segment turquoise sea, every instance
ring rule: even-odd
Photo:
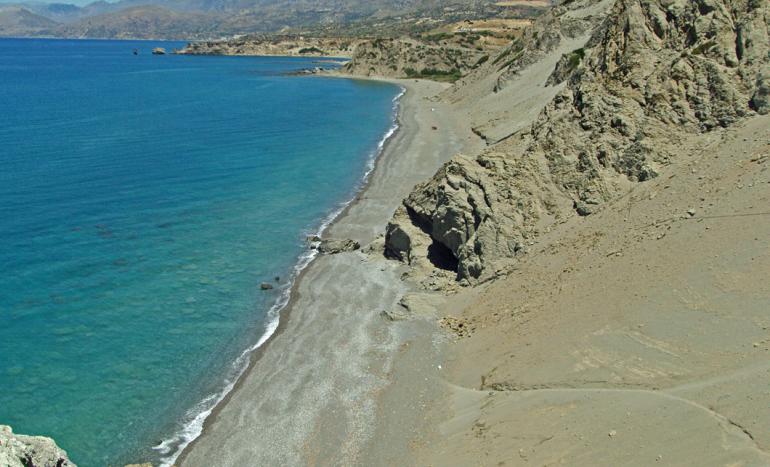
[[[120,465],[130,462],[169,460],[198,430],[202,419],[243,368],[243,352],[259,343],[275,326],[276,303],[281,304],[299,263],[308,260],[304,240],[353,196],[386,134],[393,129],[397,86],[332,78],[284,76],[288,71],[314,66],[314,59],[163,56],[150,56],[151,47],[179,48],[182,43],[0,39],[0,424],[12,425],[16,432],[52,436],[81,467]],[[270,292],[258,290],[263,280],[276,284]]]

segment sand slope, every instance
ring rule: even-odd
[[[685,154],[656,180],[640,185],[592,217],[570,219],[540,239],[504,279],[468,292],[472,304],[457,311],[473,334],[453,343],[451,373],[445,380],[449,403],[436,411],[440,431],[421,446],[419,465],[770,465],[770,231],[770,117],[755,117],[736,129],[709,135],[703,151]]]

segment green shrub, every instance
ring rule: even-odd
[[[322,50],[316,47],[310,47],[308,48],[304,48],[300,49],[298,53],[301,54],[315,53],[322,54],[326,53]]]

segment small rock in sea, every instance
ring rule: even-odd
[[[265,282],[263,282],[260,286],[261,290],[269,290],[273,289],[273,285],[269,283]]]
[[[152,50],[152,54],[155,55],[164,55],[166,54],[166,50],[163,48],[157,47]]]
[[[280,282],[280,276],[275,276],[274,278],[275,282]]]
[[[321,241],[321,239],[319,236],[315,235],[311,235],[307,237],[306,240],[309,243],[317,243]]]

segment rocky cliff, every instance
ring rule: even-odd
[[[488,53],[481,49],[469,47],[438,45],[414,39],[401,38],[399,39],[374,39],[365,41],[357,45],[351,61],[342,70],[347,73],[364,76],[381,76],[405,78],[424,78],[438,80],[454,81],[488,59]]]
[[[324,38],[294,35],[251,35],[240,38],[220,41],[204,41],[191,43],[176,53],[191,55],[235,55],[258,56],[272,55],[293,56],[317,56],[340,57],[351,57],[355,48],[363,40],[351,38]]]
[[[7,467],[77,467],[67,458],[67,453],[58,447],[54,441],[47,437],[17,435],[13,433],[11,427],[0,425],[0,466]]]
[[[477,157],[457,156],[406,199],[386,230],[386,253],[419,267],[452,269],[461,281],[473,283],[495,274],[497,268],[525,250],[528,243],[540,233],[550,229],[568,215],[591,215],[608,201],[622,196],[635,184],[657,177],[676,156],[698,142],[696,136],[730,126],[751,115],[768,112],[768,35],[770,8],[764,0],[568,0],[535,22],[534,27],[484,69],[458,83],[445,97],[460,101],[464,93],[479,93],[479,83],[486,83],[486,93],[506,99],[506,87],[522,86],[520,80],[550,57],[552,67],[536,92],[554,94],[530,124],[502,138]],[[587,42],[574,41],[583,34]],[[552,57],[556,50],[562,50],[560,57]]]

